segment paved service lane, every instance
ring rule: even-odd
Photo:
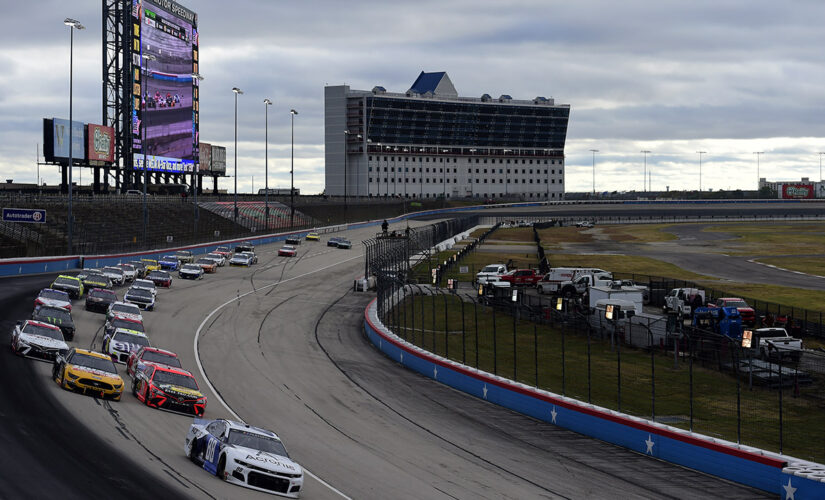
[[[217,274],[193,283],[176,279],[171,290],[160,290],[157,311],[145,313],[147,330],[154,345],[177,351],[186,367],[193,371],[208,397],[207,418],[228,417],[235,413],[251,424],[270,428],[281,435],[293,458],[308,469],[303,498],[693,498],[715,496],[731,498],[767,497],[760,492],[664,463],[545,424],[457,392],[407,370],[383,356],[366,341],[362,331],[363,311],[372,294],[350,292],[352,281],[364,271],[361,240],[375,233],[374,227],[344,233],[355,243],[351,251],[326,247],[324,242],[303,242],[295,258],[277,257],[278,244],[259,247],[260,264],[251,268],[220,268]],[[256,492],[223,483],[185,459],[182,448],[184,435],[192,418],[142,407],[129,392],[121,402],[108,403],[66,392],[47,382],[46,390],[53,400],[86,424],[103,440],[145,467],[146,472],[123,471],[126,478],[152,477],[178,495],[196,498],[272,498]],[[80,310],[76,313],[79,330],[76,345],[98,347],[102,316]],[[193,345],[197,334],[198,357],[214,390],[209,388],[199,371]],[[40,377],[48,379],[49,365],[31,362]],[[222,407],[218,393],[232,410]]]

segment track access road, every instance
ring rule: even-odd
[[[147,331],[154,345],[177,351],[186,367],[193,371],[208,397],[207,418],[231,417],[235,414],[252,424],[278,431],[294,459],[307,468],[303,498],[692,498],[714,496],[733,498],[767,497],[762,492],[677,467],[528,418],[453,390],[404,369],[375,350],[362,334],[363,313],[371,295],[351,293],[352,280],[364,272],[361,240],[374,234],[374,227],[343,233],[355,243],[351,251],[326,247],[324,242],[303,242],[294,258],[277,257],[278,244],[258,247],[260,263],[252,268],[220,268],[217,274],[192,283],[175,279],[172,289],[159,291],[157,311],[145,313]],[[61,390],[48,380],[51,366],[29,360],[17,360],[31,367],[31,377],[42,382],[42,392],[62,414],[71,414],[103,442],[140,467],[122,471],[138,493],[142,483],[162,485],[170,496],[201,498],[272,498],[219,481],[185,459],[181,445],[192,418],[144,407],[128,392],[121,402],[107,403]],[[77,310],[78,333],[73,345],[99,347],[102,315]],[[65,445],[85,457],[88,453],[82,440]],[[48,451],[48,442],[37,442],[30,447]],[[198,367],[199,360],[213,388],[209,387]],[[16,394],[22,405],[26,395]]]

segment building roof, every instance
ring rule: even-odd
[[[424,94],[429,93],[433,95],[440,95],[457,97],[457,92],[446,72],[435,72],[427,73],[422,71],[408,91],[420,94]]]

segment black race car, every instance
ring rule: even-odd
[[[86,297],[85,306],[87,310],[106,313],[110,304],[118,301],[117,295],[114,291],[100,288],[93,288],[87,293]]]
[[[33,313],[31,319],[42,322],[52,324],[60,328],[65,339],[69,341],[74,338],[75,330],[75,326],[72,319],[71,313],[65,309],[51,306],[37,306]]]

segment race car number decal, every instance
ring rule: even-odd
[[[206,460],[210,462],[214,462],[214,456],[217,443],[217,440],[211,437],[210,437],[208,442],[205,456]]]

